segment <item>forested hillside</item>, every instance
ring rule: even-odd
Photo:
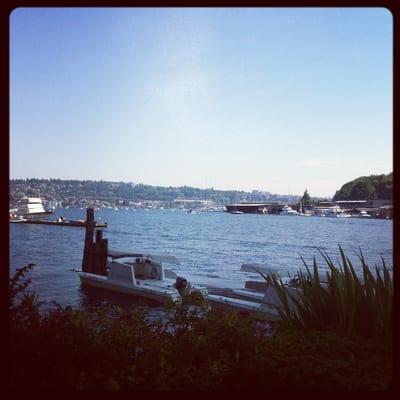
[[[223,204],[244,201],[259,201],[276,200],[280,199],[280,195],[273,195],[267,192],[262,192],[254,191],[250,193],[244,191],[226,190],[216,190],[212,188],[202,189],[188,186],[174,187],[166,187],[146,185],[141,183],[137,184],[122,182],[65,180],[58,179],[16,179],[10,181],[10,203],[24,195],[33,196],[40,196],[45,199],[52,200],[63,200],[71,197],[80,198],[110,200],[131,200],[135,201],[150,200],[171,201],[175,199],[197,199],[212,200],[219,204]]]
[[[335,194],[333,200],[360,200],[379,199],[390,200],[392,199],[393,183],[393,173],[388,174],[363,176],[346,183]]]

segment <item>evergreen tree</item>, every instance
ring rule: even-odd
[[[307,188],[304,192],[304,193],[301,199],[301,204],[302,202],[303,206],[308,206],[312,204],[311,199],[309,194],[307,190]]]

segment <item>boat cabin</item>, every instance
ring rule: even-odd
[[[165,276],[164,269],[161,263],[150,259],[136,258],[133,264],[134,271],[135,277],[143,279],[149,279],[164,280]]]
[[[137,283],[136,279],[146,280],[145,279],[161,280],[161,281],[165,279],[165,273],[163,265],[159,262],[146,258],[141,258],[137,257],[133,262],[128,260],[124,261],[120,259],[113,259],[109,258],[107,263],[108,267],[108,278],[129,283],[136,285]]]

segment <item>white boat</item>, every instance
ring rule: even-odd
[[[226,296],[210,294],[206,297],[208,302],[212,307],[219,308],[230,311],[236,311],[248,313],[257,313],[259,316],[264,318],[264,319],[272,321],[280,319],[279,313],[277,312],[275,308],[267,304],[262,303],[258,302],[245,300],[237,298]]]
[[[12,223],[20,223],[28,221],[26,220],[28,219],[21,217],[23,216],[15,216],[12,214],[10,214],[9,218],[9,222]]]
[[[203,287],[190,285],[184,278],[178,276],[171,270],[165,269],[161,261],[162,258],[171,261],[177,260],[172,256],[159,256],[109,251],[107,261],[107,276],[85,272],[79,272],[80,279],[82,284],[118,292],[146,298],[162,303],[170,301],[175,302],[180,302],[182,291],[188,290],[200,293],[205,296],[207,295],[207,289]]]
[[[295,216],[299,215],[298,211],[292,209],[292,207],[288,205],[285,205],[280,213],[280,215],[288,215]]]
[[[366,212],[365,210],[362,210],[358,213],[360,214],[355,214],[351,215],[351,217],[356,218],[371,218],[371,215]]]
[[[228,295],[208,294],[207,300],[212,307],[220,308],[228,310],[249,313],[255,313],[261,318],[272,321],[280,319],[279,313],[275,307],[279,302],[279,298],[274,288],[265,281],[247,281],[244,289],[233,289]],[[250,263],[241,265],[241,271],[248,272],[253,272],[258,274],[261,272],[267,275],[273,273],[277,274],[279,270],[263,265],[255,263]],[[294,288],[293,293],[297,293]]]
[[[351,215],[345,212],[338,206],[334,206],[329,208],[328,208],[325,213],[326,218],[327,217],[340,218],[346,218],[351,217]]]
[[[207,299],[212,306],[240,312],[255,312],[261,318],[271,321],[281,319],[277,307],[281,303],[280,298],[274,287],[265,280],[259,281],[246,281],[244,289],[233,289],[230,295],[224,295],[208,294]],[[272,268],[258,263],[249,263],[241,265],[241,271],[262,273],[268,276],[274,275],[280,276],[281,269]],[[282,282],[293,297],[296,298],[302,293],[298,286],[298,276],[291,277],[288,273],[288,277],[282,277]],[[295,302],[289,297],[289,306],[294,312],[295,308]],[[327,283],[320,281],[324,284]]]
[[[242,211],[234,210],[232,211],[231,211],[228,213],[235,214],[243,214],[243,212]]]
[[[259,284],[260,289],[250,289],[246,288],[242,289],[232,289],[232,296],[225,296],[208,294],[207,299],[212,306],[233,311],[257,313],[259,317],[272,321],[281,319],[279,313],[276,307],[280,304],[279,296],[274,288],[265,282],[259,282],[251,281],[246,283],[246,287],[250,282]],[[299,295],[298,289],[287,285],[288,290],[295,296]],[[294,309],[294,302],[289,299],[289,305],[293,311]]]
[[[256,312],[260,317],[271,321],[280,319],[280,315],[277,308],[281,303],[280,297],[273,286],[265,281],[247,281],[244,289],[233,289],[231,296],[212,295],[208,294],[207,299],[211,305],[241,312]],[[294,299],[298,299],[301,294],[301,290],[298,286],[298,276],[291,277],[289,276],[286,278],[281,278],[283,283],[287,290]],[[257,264],[243,264],[241,270],[251,272],[256,270],[268,275],[273,273],[279,275],[278,270]],[[288,303],[291,310],[295,311],[296,307],[295,302],[289,296]],[[321,280],[321,284],[326,286],[327,282]]]
[[[23,197],[20,204],[15,211],[14,216],[15,218],[19,218],[30,219],[41,218],[53,214],[53,211],[49,211],[45,210],[43,206],[42,201],[39,197],[35,198],[36,197]]]
[[[313,215],[314,214],[311,210],[305,209],[302,202],[300,201],[299,211],[298,215],[301,216],[308,217]]]

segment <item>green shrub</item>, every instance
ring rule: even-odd
[[[132,310],[125,311],[112,306],[104,306],[92,313],[56,305],[45,311],[40,311],[37,303],[24,305],[13,300],[10,310],[10,387],[14,390],[188,390],[310,390],[318,389],[359,390],[384,390],[390,387],[392,366],[390,355],[366,339],[354,339],[332,332],[281,328],[272,337],[254,317],[213,310],[209,311],[200,306],[188,307],[184,304],[166,311],[165,317],[154,321],[147,321],[143,313]]]
[[[327,254],[321,253],[329,269],[322,283],[320,276],[317,263],[314,256],[313,273],[302,258],[307,273],[299,272],[297,286],[298,290],[296,294],[286,286],[278,275],[272,274],[264,277],[277,291],[280,302],[276,307],[281,317],[282,325],[307,330],[330,330],[342,335],[357,336],[369,338],[388,346],[392,344],[393,318],[393,281],[384,260],[382,258],[382,267],[375,266],[375,276],[371,271],[360,250],[359,256],[362,267],[363,277],[358,277],[350,260],[344,253],[343,249],[339,246],[342,265],[337,268]],[[290,307],[290,302],[294,303],[294,307]]]

